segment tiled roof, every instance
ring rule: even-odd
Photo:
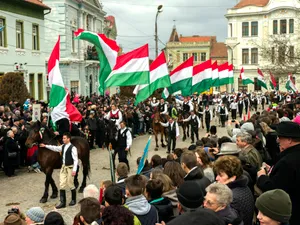
[[[266,6],[269,2],[269,0],[241,0],[238,4],[233,7],[236,8],[242,8],[248,6],[257,6],[261,7]]]
[[[51,9],[51,8],[44,4],[43,4],[42,0],[23,0],[26,2],[36,5],[45,9]]]
[[[213,42],[212,45],[211,54],[211,58],[222,58],[226,57],[226,59],[228,55],[227,53],[227,49],[226,45],[222,42]]]
[[[180,42],[207,42],[211,41],[211,38],[213,37],[209,36],[181,36],[179,39]]]

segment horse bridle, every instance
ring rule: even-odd
[[[39,133],[41,140],[43,140],[43,136],[45,129],[44,127],[41,127],[39,131]],[[47,143],[43,143],[46,144],[50,144],[50,142],[56,138],[55,134]],[[32,146],[39,145],[39,142],[34,142],[32,145]]]

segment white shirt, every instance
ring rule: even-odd
[[[238,107],[238,103],[237,102],[233,102],[230,104],[230,108],[233,109],[237,109]]]
[[[132,137],[131,133],[127,127],[124,128],[120,130],[120,133],[123,134],[123,132],[127,129],[128,129],[126,135],[126,143],[128,150],[132,145]]]
[[[114,114],[118,113],[118,118],[120,118],[116,120],[115,123],[118,127],[119,130],[120,128],[120,124],[122,121],[123,120],[121,111],[118,109],[114,110],[112,110],[105,115],[104,118],[109,120],[110,119],[110,115],[111,111],[113,115]]]
[[[161,125],[165,127],[168,127],[169,125],[170,124],[171,126],[171,130],[172,130],[174,123],[174,120],[171,124],[169,123],[170,122],[164,123],[160,122]],[[176,129],[175,127],[176,131],[176,137],[178,137],[180,135],[179,130],[179,128],[178,123],[175,123],[176,125]]]
[[[201,123],[198,116],[194,115],[190,115],[187,119],[183,119],[183,122],[187,122],[191,120],[191,119],[195,119],[195,117],[196,117],[198,124],[198,128],[200,128]]]
[[[73,160],[73,172],[75,172],[77,171],[78,161],[78,154],[77,149],[74,145],[71,151],[72,156]],[[62,149],[63,145],[59,146],[50,145],[46,145],[45,147],[50,150],[57,152],[62,152]],[[62,155],[63,159],[62,160],[63,164],[65,164],[65,155],[67,151],[68,148],[70,147],[71,143],[67,143],[69,144],[65,144],[64,151],[65,149],[63,156]]]

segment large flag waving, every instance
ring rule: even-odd
[[[266,82],[264,78],[264,76],[261,70],[258,68],[257,73],[258,71],[257,85],[265,88],[266,89],[267,89],[267,85]]]
[[[234,82],[234,77],[233,64],[229,64],[231,65],[228,65],[228,84],[233,84]]]
[[[297,89],[292,76],[290,73],[288,76],[288,79],[286,83],[286,89],[290,91],[290,90],[296,93],[298,92],[298,89]]]
[[[151,63],[150,68],[150,84],[141,85],[137,85],[134,90],[133,92],[136,96],[136,99],[135,104],[137,104],[142,101],[143,101],[147,98],[156,90],[160,88],[169,87],[171,84],[168,69],[164,52],[160,52],[162,53]]]
[[[192,92],[196,92],[201,93],[208,90],[211,86],[212,76],[212,69],[211,60],[207,60],[207,61],[193,67],[192,87]]]
[[[215,61],[212,65],[212,83],[211,81],[212,87],[219,87],[219,74],[217,61]]]
[[[270,70],[270,85],[273,90],[276,90],[277,89],[277,85],[276,80],[274,76],[271,72]]]
[[[117,61],[115,66],[105,81],[106,87],[117,86],[128,86],[144,84],[149,84],[149,55],[148,44],[145,45],[128,53],[122,55],[117,58]]]
[[[108,38],[103,34],[98,34],[93,32],[87,31],[82,30],[84,29],[77,29],[79,30],[75,32],[76,39],[85,40],[95,45],[98,54],[100,66],[99,75],[99,91],[101,95],[105,95],[104,94],[106,88],[105,85],[105,81],[111,72],[114,67],[115,66],[119,50],[119,47],[115,41]]]
[[[243,85],[254,84],[254,83],[251,79],[246,76],[245,76],[244,72],[244,68],[242,66],[240,73],[240,77],[239,77],[242,81],[242,83]]]
[[[228,62],[227,62],[223,64],[222,64],[218,67],[219,75],[219,84],[220,86],[224,85],[229,84],[229,69]]]
[[[70,95],[64,84],[59,67],[60,51],[60,37],[58,40],[52,52],[48,61],[48,74],[49,86],[51,87],[50,94],[50,105],[49,103],[50,108],[53,108],[51,112],[51,118],[54,123],[61,119],[66,118],[70,121],[75,121],[79,122],[83,119],[81,115],[75,106],[71,103],[70,99]]]

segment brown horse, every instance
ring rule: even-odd
[[[183,132],[183,136],[182,140],[185,141],[188,136],[189,138],[189,126],[190,122],[183,122],[183,119],[187,119],[189,116],[190,115],[186,113],[185,115],[183,112],[184,111],[180,111],[178,115],[178,121],[181,126],[182,126]]]
[[[62,162],[60,153],[49,150],[45,148],[39,147],[38,152],[37,160],[46,176],[44,193],[41,199],[40,198],[40,203],[46,203],[48,198],[49,184],[50,184],[52,188],[52,194],[49,198],[56,198],[58,194],[58,190],[55,182],[52,177],[53,170],[61,168]],[[59,145],[59,141],[56,139],[56,135],[47,127],[43,127],[39,121],[33,124],[32,126],[25,144],[30,147],[42,143],[49,145]],[[78,157],[81,161],[83,166],[83,180],[79,192],[82,193],[86,185],[86,178],[88,177],[90,170],[90,164],[89,159],[90,153],[89,144],[85,138],[75,136],[71,138],[71,143],[77,148],[78,152]],[[79,165],[74,179],[74,184],[76,188],[79,186],[78,177]]]
[[[155,150],[157,151],[159,147],[158,144],[158,135],[160,132],[161,136],[161,141],[162,147],[164,147],[165,149],[166,145],[164,143],[164,138],[165,136],[165,141],[167,141],[167,135],[165,129],[160,123],[161,122],[162,122],[161,116],[158,110],[154,113],[154,117],[152,122],[153,132],[155,136],[156,146]],[[167,118],[168,120],[168,115]]]

